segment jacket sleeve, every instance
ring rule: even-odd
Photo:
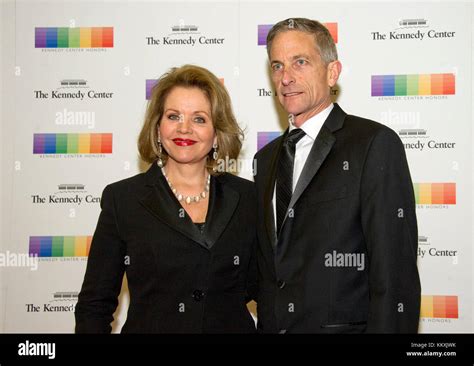
[[[114,196],[111,186],[107,186],[103,192],[101,202],[101,211],[96,229],[92,241],[84,280],[75,310],[76,326],[76,333],[110,333],[112,328],[110,324],[113,320],[113,315],[118,303],[118,296],[120,292],[125,268],[125,258],[126,252],[125,245],[120,237],[118,228]]]
[[[417,264],[417,254],[418,240],[415,199],[412,182],[403,145],[398,136],[391,129],[383,128],[373,139],[367,154],[361,180],[361,216],[363,231],[367,245],[369,268],[369,283],[370,299],[367,332],[372,333],[416,333],[418,329],[421,290]]]
[[[258,243],[257,232],[257,220],[256,216],[257,208],[256,186],[255,183],[252,183],[252,188],[249,195],[249,201],[254,205],[253,212],[249,212],[249,217],[253,218],[252,224],[255,226],[253,227],[254,233],[254,239],[251,244],[250,253],[250,258],[248,267],[247,272],[247,292],[246,301],[249,302],[253,300],[256,301],[257,297],[258,290],[257,267],[257,247]]]
[[[257,239],[256,236],[253,245],[252,243],[251,254],[247,275],[247,292],[246,301],[249,302],[253,300],[256,301],[258,292],[257,263]]]

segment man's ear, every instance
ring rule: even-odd
[[[333,87],[335,86],[337,82],[342,69],[342,65],[340,61],[336,60],[329,63],[327,69],[327,79],[328,85],[329,87]]]

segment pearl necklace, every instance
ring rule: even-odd
[[[209,173],[206,179],[205,188],[200,194],[188,196],[181,194],[174,188],[166,174],[164,169],[162,166],[161,170],[168,184],[174,195],[175,195],[179,202],[183,201],[187,203],[185,204],[198,203],[201,199],[205,199],[207,197],[210,187],[210,182],[211,176]]]

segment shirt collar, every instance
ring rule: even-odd
[[[322,126],[332,110],[335,104],[331,103],[328,107],[319,113],[307,120],[303,124],[300,128],[304,131],[306,135],[310,136],[314,140],[315,140]],[[293,124],[289,123],[289,132],[296,128]]]

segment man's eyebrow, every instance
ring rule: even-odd
[[[310,57],[306,54],[298,54],[291,57],[292,60],[296,60],[302,58],[309,59]],[[282,63],[282,62],[276,59],[275,60],[271,60],[270,64],[278,63]]]
[[[299,58],[304,58],[308,59],[309,57],[308,55],[304,54],[299,54],[294,56],[293,55],[292,60],[301,59]]]

